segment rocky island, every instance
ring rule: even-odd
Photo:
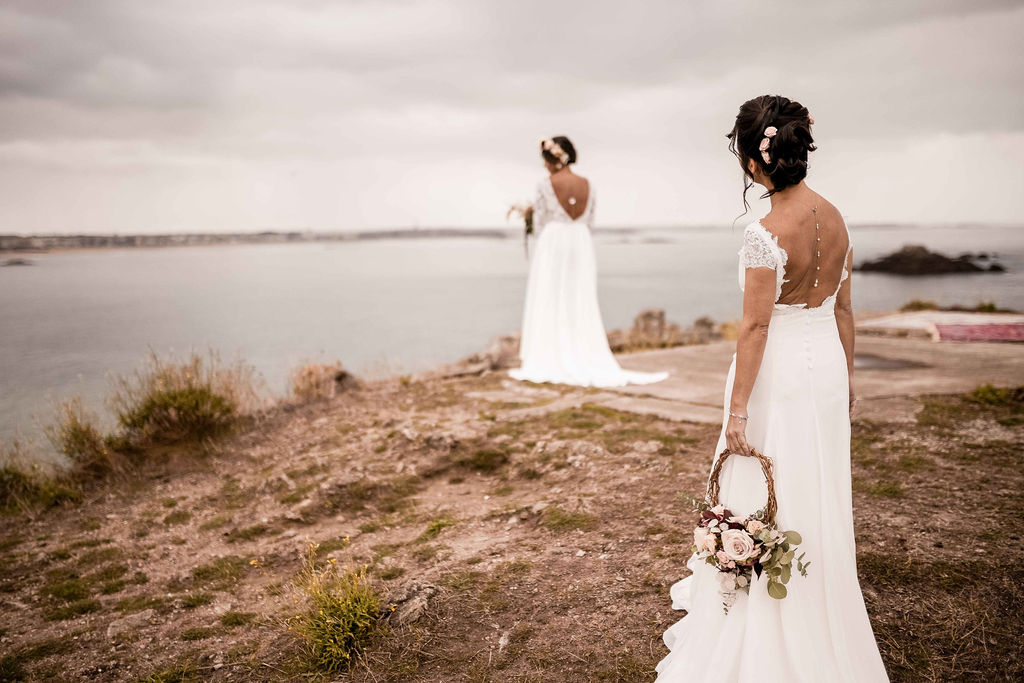
[[[857,266],[855,270],[866,272],[876,272],[912,276],[950,274],[957,273],[1006,272],[1001,265],[993,262],[984,267],[978,263],[990,261],[988,254],[974,254],[966,253],[954,258],[928,250],[924,245],[906,245],[894,253],[875,260],[867,261]]]

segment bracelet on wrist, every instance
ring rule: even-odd
[[[728,414],[732,417],[733,417],[742,421],[747,421],[749,418],[749,416],[735,413],[729,410]]]

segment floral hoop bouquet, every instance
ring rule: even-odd
[[[514,213],[518,215],[523,219],[524,225],[524,249],[528,249],[528,238],[534,233],[533,216],[533,206],[529,204],[522,204],[520,205],[512,205],[506,213],[506,221]]]
[[[718,502],[720,471],[730,452],[724,450],[717,458],[710,477],[705,501],[694,501],[699,517],[698,524],[693,533],[693,553],[720,572],[720,589],[725,613],[734,604],[740,591],[748,593],[754,577],[767,576],[767,593],[774,599],[784,599],[788,592],[786,586],[795,568],[804,577],[810,562],[803,562],[804,552],[797,556],[797,547],[803,540],[797,531],[780,531],[775,520],[777,508],[772,471],[772,461],[765,456],[752,450],[750,455],[760,462],[768,488],[768,499],[764,508],[744,518],[738,517]]]

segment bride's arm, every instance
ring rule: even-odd
[[[852,277],[848,277],[841,285],[836,299],[835,314],[839,336],[845,353],[849,376],[849,392],[850,410],[852,411],[855,398],[853,381],[854,361],[855,332],[851,290],[851,283]],[[852,248],[848,255],[846,264],[847,272],[852,273]]]
[[[732,414],[747,416],[747,404],[762,361],[776,295],[776,270],[766,267],[746,268],[743,304],[743,314],[737,343],[735,375],[729,409]],[[727,444],[730,451],[747,454],[749,450],[745,437],[746,420],[730,416],[726,431]]]

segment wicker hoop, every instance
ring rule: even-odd
[[[748,457],[756,458],[761,466],[767,488],[767,501],[764,507],[764,521],[768,524],[774,524],[777,511],[777,502],[775,493],[772,460],[752,448]],[[707,488],[707,498],[710,505],[715,506],[719,504],[719,496],[720,490],[719,477],[724,463],[730,455],[745,455],[741,453],[732,453],[727,449],[721,452],[715,462],[710,475]]]

